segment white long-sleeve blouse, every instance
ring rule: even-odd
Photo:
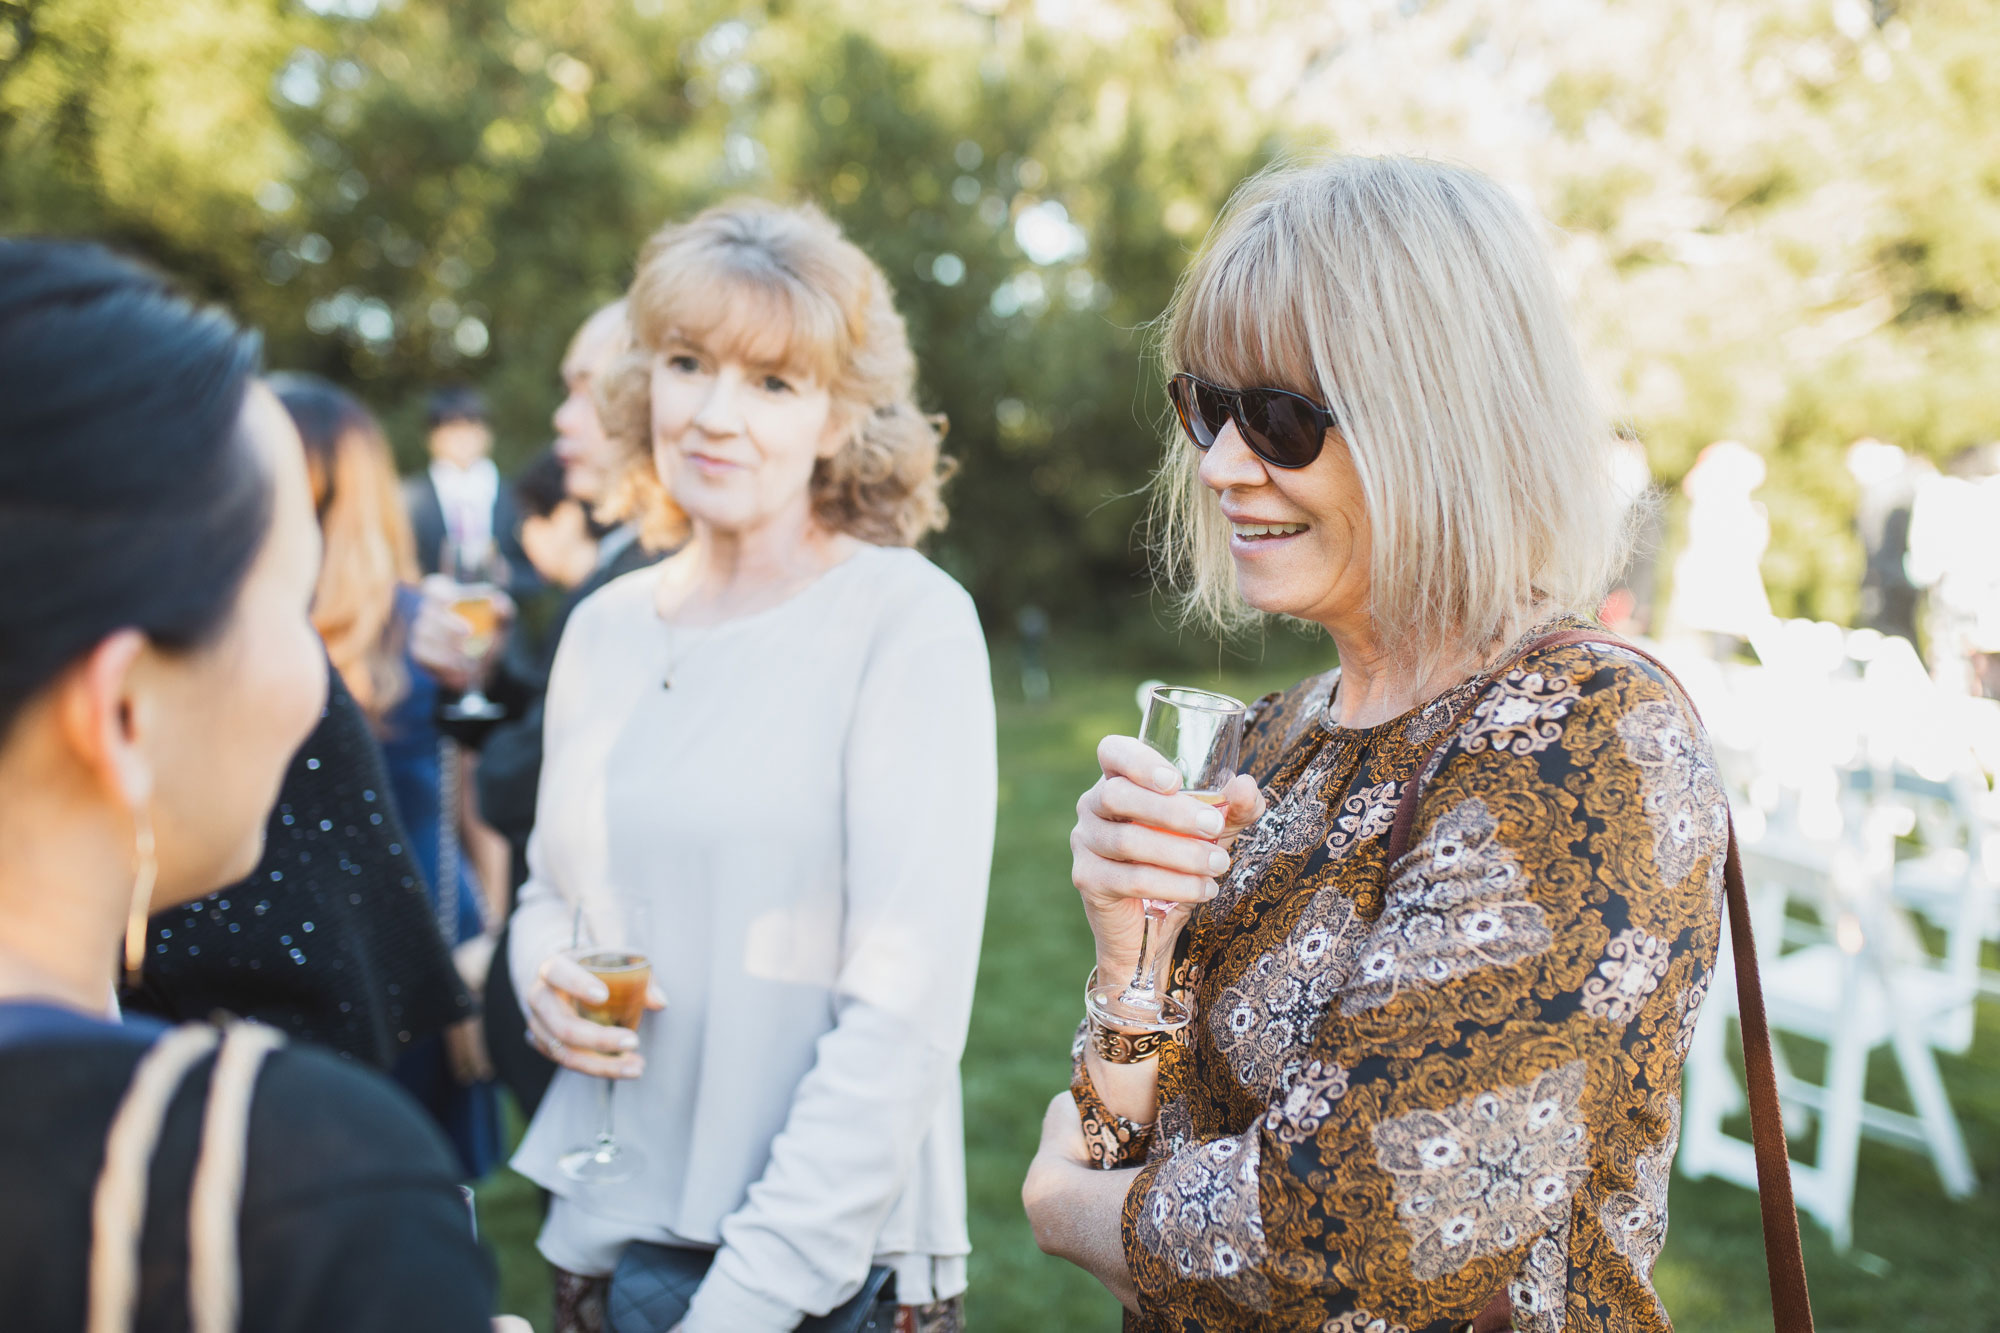
[[[616,1089],[617,1133],[645,1153],[644,1171],[626,1184],[580,1188],[560,1173],[557,1158],[591,1138],[597,1124],[597,1080],[559,1072],[513,1163],[556,1196],[540,1245],[550,1261],[576,1272],[605,1272],[629,1239],[721,1246],[686,1323],[687,1332],[783,1330],[848,1298],[874,1261],[893,1266],[904,1303],[946,1298],[963,1289],[967,1240],[959,1063],[971,1005],[992,852],[997,777],[990,667],[971,598],[945,574],[912,550],[866,546],[782,605],[698,630],[667,626],[655,612],[656,566],[618,579],[579,606],[565,630],[550,682],[537,825],[513,926],[510,965],[522,996],[546,957],[571,945],[580,903],[583,933],[624,894],[651,902],[653,974],[669,1003],[641,1023],[645,1075]]]

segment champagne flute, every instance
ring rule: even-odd
[[[600,1024],[636,1031],[646,1011],[646,996],[652,972],[648,951],[651,922],[650,904],[644,900],[621,897],[613,903],[609,919],[592,919],[594,943],[574,945],[568,955],[605,986],[607,994],[601,1002],[577,1001],[579,1016]],[[571,1150],[560,1158],[557,1165],[568,1178],[586,1184],[612,1184],[629,1180],[646,1166],[641,1151],[614,1137],[613,1099],[617,1078],[599,1080],[599,1128],[593,1141]],[[579,935],[582,919],[579,909]]]
[[[1226,695],[1203,690],[1162,685],[1148,692],[1140,738],[1169,762],[1182,777],[1182,793],[1219,809],[1224,803],[1223,787],[1236,775],[1247,708],[1242,702]],[[1192,1007],[1166,991],[1160,971],[1188,914],[1183,903],[1144,899],[1140,957],[1130,981],[1103,980],[1087,992],[1087,1009],[1096,1020],[1120,1032],[1170,1032],[1185,1026],[1193,1017]]]
[[[440,572],[454,584],[449,610],[469,628],[460,646],[474,664],[472,678],[464,694],[440,707],[440,715],[448,721],[492,722],[505,716],[505,707],[489,698],[483,691],[486,675],[499,645],[502,620],[501,590],[507,584],[507,565],[492,541],[462,541],[448,537],[440,551]]]

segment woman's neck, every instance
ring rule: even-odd
[[[692,625],[718,623],[764,610],[783,601],[853,553],[855,539],[827,529],[801,514],[789,522],[771,523],[748,529],[723,529],[696,520],[685,548],[665,562],[658,601],[659,614],[672,622]]]
[[[124,910],[109,901],[116,891],[93,896],[74,877],[26,883],[0,874],[0,1000],[45,1000],[94,1015],[103,1015],[115,991],[119,953],[124,927]]]
[[[1368,728],[1396,718],[1477,674],[1484,667],[1487,655],[1463,650],[1446,654],[1429,671],[1416,671],[1408,655],[1390,651],[1370,628],[1344,631],[1331,628],[1341,670],[1332,708],[1336,725],[1353,729]]]

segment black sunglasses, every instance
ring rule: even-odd
[[[1336,418],[1329,409],[1299,394],[1276,388],[1225,389],[1184,372],[1169,377],[1166,390],[1183,428],[1196,448],[1207,451],[1227,424],[1233,419],[1246,444],[1262,461],[1281,469],[1298,469],[1312,464],[1322,452],[1326,431],[1336,426]]]

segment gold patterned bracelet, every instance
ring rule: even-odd
[[[1101,1059],[1110,1064],[1136,1064],[1155,1057],[1173,1034],[1166,1032],[1151,1032],[1136,1034],[1121,1033],[1104,1026],[1093,1019],[1091,1023],[1091,1039],[1093,1047]]]
[[[1135,1064],[1153,1058],[1172,1036],[1171,1032],[1159,1031],[1131,1034],[1119,1032],[1104,1025],[1092,1015],[1087,1018],[1092,1049],[1108,1064]],[[1094,965],[1086,980],[1085,995],[1097,986],[1098,970]]]

